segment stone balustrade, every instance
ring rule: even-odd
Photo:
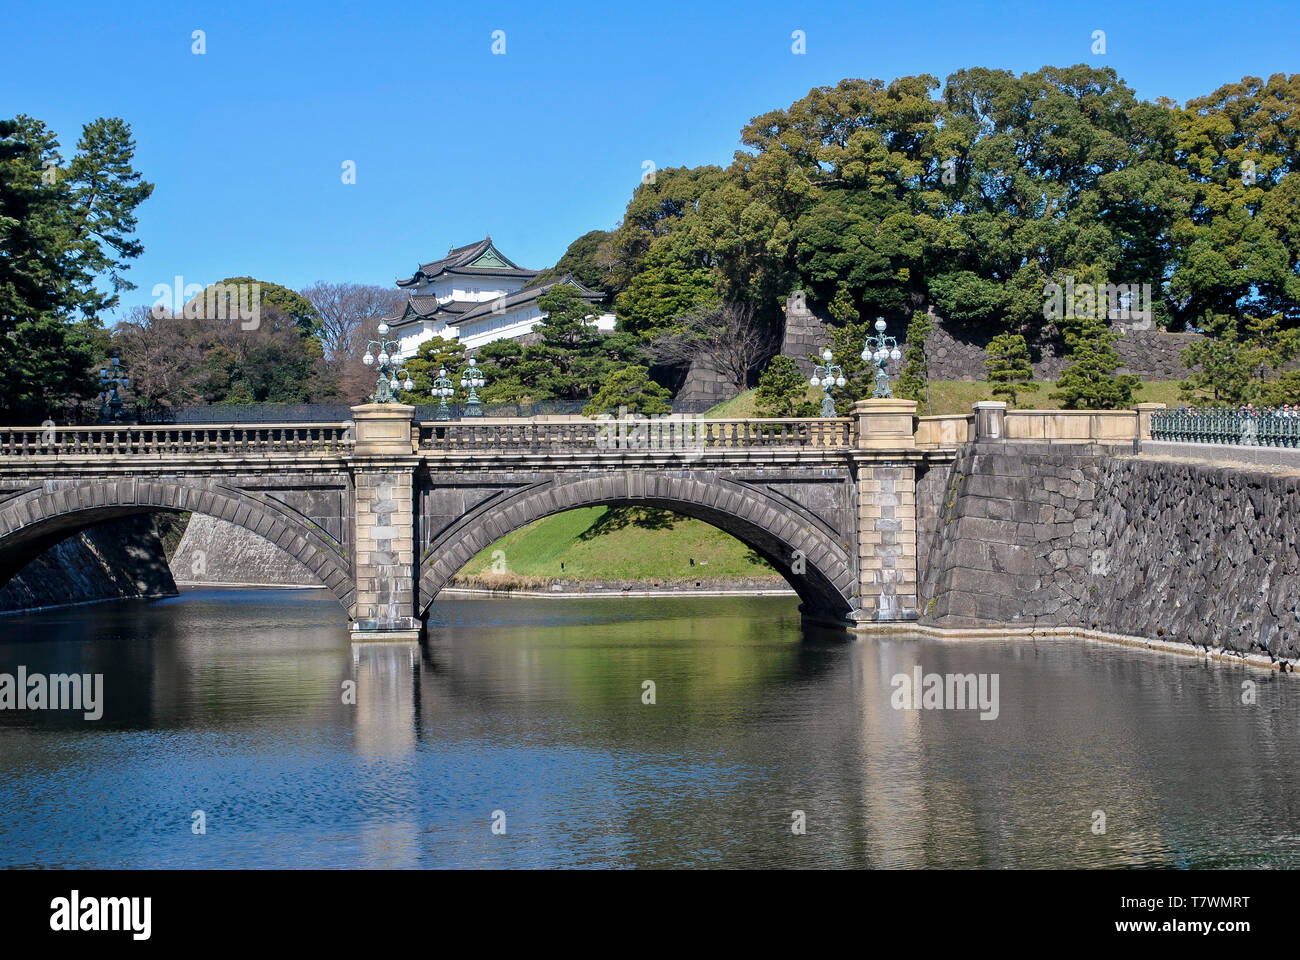
[[[487,451],[510,453],[608,452],[698,450],[734,448],[795,448],[846,449],[854,445],[853,421],[849,418],[722,419],[708,420],[683,415],[646,418],[570,419],[557,421],[497,420],[426,422],[419,425],[419,450],[424,453]]]
[[[137,425],[0,427],[0,457],[55,457],[180,456],[266,454],[312,455],[345,453],[352,446],[351,423],[316,423],[237,425],[225,424],[142,426]]]
[[[919,417],[905,404],[896,411],[876,404],[864,418],[864,406],[853,417],[714,419],[677,415],[659,417],[494,419],[411,422],[409,444],[405,434],[371,438],[370,433],[392,419],[382,406],[357,407],[356,422],[272,424],[37,426],[0,428],[0,457],[226,456],[254,454],[367,454],[379,450],[362,450],[377,441],[390,453],[425,454],[466,452],[537,453],[756,449],[850,449],[858,447],[915,447],[922,450],[951,449],[977,439],[977,413]],[[1061,442],[1124,442],[1142,433],[1149,440],[1153,416],[1158,434],[1185,433],[1175,411],[1165,411],[1158,404],[1140,404],[1137,411],[1007,410],[995,403],[977,404],[990,426],[997,419],[1001,439]],[[1293,446],[1300,421],[1270,421],[1260,430],[1264,443]],[[907,418],[911,417],[910,439],[904,436]],[[1211,418],[1197,423],[1206,427],[1219,422]],[[1241,432],[1218,430],[1215,436]]]

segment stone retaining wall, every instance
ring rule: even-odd
[[[938,516],[918,526],[929,535],[919,543],[921,573],[920,602],[922,622],[944,627],[1073,626],[1291,659],[1300,656],[1300,478],[1214,464],[1134,458],[1119,447],[1006,443],[970,443],[952,466]]]
[[[171,560],[171,573],[177,582],[191,584],[253,584],[269,586],[321,586],[321,582],[305,567],[269,541],[243,528],[217,518],[202,514],[192,514]]]
[[[688,369],[683,385],[674,398],[674,409],[686,412],[694,412],[706,410],[737,395],[737,389],[728,379],[707,357],[697,356]]]
[[[1143,380],[1181,380],[1190,372],[1181,363],[1182,351],[1202,338],[1201,334],[1126,329],[1124,324],[1114,323],[1111,330],[1122,335],[1115,345],[1122,365],[1117,372],[1138,374]],[[986,379],[985,361],[987,344],[999,330],[949,330],[946,321],[932,313],[934,327],[926,343],[929,376],[935,380],[981,381]],[[1044,335],[1030,341],[1029,345],[1035,377],[1039,380],[1057,380],[1069,361],[1064,354],[1064,345],[1049,326]]]
[[[1100,629],[1202,644],[1290,659],[1300,656],[1300,478],[1247,468],[1128,457],[1106,461],[1092,512],[1090,579],[1084,605],[1085,625]]]
[[[804,304],[798,301],[792,301],[785,306],[784,330],[780,354],[793,359],[805,377],[810,377],[818,361],[813,360],[830,342],[830,328]]]
[[[951,323],[935,313],[931,306],[932,330],[926,342],[926,352],[930,379],[944,381],[982,381],[986,379],[986,346],[1002,328],[968,328]],[[1118,372],[1137,374],[1145,380],[1181,380],[1190,372],[1181,363],[1182,351],[1203,337],[1195,333],[1167,333],[1157,330],[1132,330],[1125,323],[1117,322],[1112,325],[1112,332],[1123,334],[1115,345],[1122,365]],[[780,353],[796,360],[805,375],[811,375],[813,365],[808,355],[816,354],[829,343],[831,331],[826,323],[805,307],[786,312],[784,338]],[[1055,381],[1068,363],[1063,342],[1055,329],[1049,326],[1028,343],[1036,379]],[[900,339],[900,348],[904,347],[905,327],[888,331]]]
[[[177,590],[151,515],[138,515],[104,522],[72,536],[44,552],[0,588],[0,611],[7,612],[115,599],[177,596]]]

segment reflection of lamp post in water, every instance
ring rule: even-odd
[[[877,365],[873,398],[892,398],[890,381],[887,371],[887,363],[891,360],[898,361],[901,357],[901,353],[897,347],[895,338],[885,336],[886,323],[883,318],[877,318],[874,326],[877,334],[866,338],[861,358],[865,362],[869,363],[874,361]]]
[[[386,335],[390,329],[386,323],[381,322],[377,329],[380,339],[376,341],[369,341],[362,361],[367,366],[378,364],[379,375],[372,401],[379,404],[397,402],[396,394],[400,387],[408,391],[415,387],[406,370],[402,368],[398,350],[399,342],[387,340]],[[371,347],[379,348],[377,356],[370,352]],[[399,377],[404,378],[404,382],[399,382]]]
[[[481,401],[477,398],[476,389],[485,386],[485,381],[482,372],[476,365],[476,359],[470,358],[468,362],[469,366],[467,370],[463,371],[460,386],[469,390],[469,394],[463,414],[467,417],[474,416],[482,416]]]
[[[832,351],[828,348],[821,353],[824,364],[815,366],[813,376],[810,380],[810,384],[815,387],[822,386],[825,391],[821,407],[820,416],[825,417],[837,417],[836,409],[830,392],[833,386],[843,387],[846,381],[839,366],[831,363],[833,356]]]
[[[451,413],[446,400],[454,394],[453,382],[447,375],[447,370],[443,366],[438,373],[438,377],[433,380],[431,396],[439,398],[439,406],[435,413],[435,420],[444,421],[451,419]]]

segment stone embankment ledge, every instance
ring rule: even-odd
[[[489,586],[479,583],[453,581],[453,585],[444,589],[443,594],[467,596],[500,596],[584,599],[604,597],[715,597],[738,596],[796,596],[795,592],[780,577],[770,578],[707,579],[680,581],[637,581],[633,580],[595,581],[554,580],[544,584],[511,586]]]
[[[1155,652],[1195,658],[1211,662],[1284,672],[1295,672],[1298,668],[1296,662],[1256,653],[1246,653],[1222,647],[1198,647],[1187,643],[1152,640],[1145,637],[1073,627],[1017,628],[943,628],[924,624],[884,623],[859,627],[855,632],[868,635],[909,637],[922,636],[954,641],[982,641],[1017,638],[1031,639],[1054,638],[1081,640],[1146,649]]]
[[[1300,450],[1290,448],[1155,441],[1145,438],[1141,443],[1141,454],[1146,458],[1154,458],[1203,462],[1219,465],[1277,468],[1269,472],[1286,472],[1300,474]]]

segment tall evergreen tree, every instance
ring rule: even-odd
[[[102,313],[117,305],[120,292],[134,287],[123,274],[142,249],[133,236],[136,225],[135,209],[153,190],[132,167],[134,149],[129,126],[119,119],[98,119],[86,125],[72,160],[64,167],[57,139],[41,122],[24,114],[0,123],[0,370],[0,418],[38,421],[61,412],[59,408],[92,397],[99,388],[91,372],[106,341],[99,327]]]
[[[1134,375],[1118,375],[1114,373],[1121,363],[1114,346],[1118,336],[1110,331],[1104,320],[1088,319],[1080,321],[1065,333],[1070,364],[1062,373],[1052,396],[1069,409],[1120,409],[1132,405],[1134,391],[1141,378]]]
[[[933,329],[933,321],[928,311],[918,310],[913,313],[907,330],[902,369],[894,389],[895,396],[925,403],[929,413],[933,413],[929,399],[929,376],[926,343]]]
[[[1033,370],[1027,345],[1023,336],[1016,334],[1003,334],[994,338],[988,345],[985,363],[988,381],[993,384],[993,395],[1008,399],[1012,407],[1016,405],[1018,394],[1037,391],[1040,385],[1032,382]]]

